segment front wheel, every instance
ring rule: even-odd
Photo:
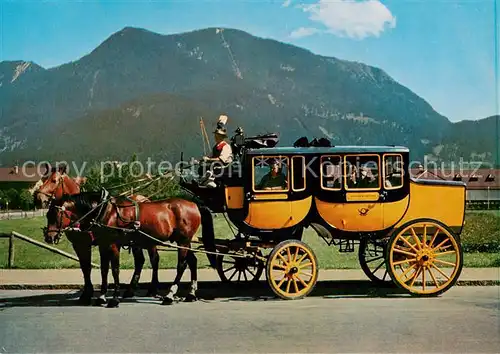
[[[287,300],[301,299],[308,295],[313,289],[317,281],[318,275],[318,264],[317,259],[313,251],[308,245],[301,241],[297,240],[287,240],[280,243],[274,247],[268,258],[266,268],[266,276],[268,283],[275,294],[281,298]]]
[[[389,241],[387,249],[387,266],[390,276],[397,285],[413,295],[424,296],[437,296],[450,289],[456,282],[460,276],[463,265],[463,252],[458,238],[450,228],[438,221],[430,219],[419,219],[405,224],[393,233]]]

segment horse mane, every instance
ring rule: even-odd
[[[57,220],[57,206],[61,206],[67,202],[72,202],[74,205],[76,215],[82,216],[92,211],[88,216],[94,215],[100,211],[96,208],[93,212],[94,204],[99,204],[102,200],[102,192],[82,192],[82,193],[71,195],[64,195],[59,201],[51,203],[48,210],[47,214],[47,218],[50,223],[55,223]]]
[[[90,211],[94,208],[94,204],[102,202],[102,192],[82,192],[82,193],[71,195],[64,195],[61,201],[62,203],[69,202],[73,202],[76,210],[77,214],[86,213]]]

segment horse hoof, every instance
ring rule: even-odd
[[[173,299],[169,297],[164,297],[162,304],[163,305],[172,305],[174,303],[174,299]]]
[[[125,298],[131,298],[135,296],[135,292],[133,290],[127,289],[124,293],[122,297]]]
[[[92,298],[87,296],[83,296],[78,299],[78,304],[81,305],[86,306],[90,306],[92,303]]]
[[[101,297],[100,297],[95,300],[95,306],[101,306],[107,303],[107,300],[105,298]]]
[[[196,302],[198,299],[196,295],[192,294],[188,294],[185,299],[185,302]]]
[[[114,298],[110,299],[108,303],[107,308],[117,308],[119,307],[119,303],[120,303],[118,299]]]

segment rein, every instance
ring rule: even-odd
[[[79,227],[75,228],[74,225],[80,225],[81,221],[88,217],[92,213],[99,208],[99,211],[95,219],[99,219],[102,215],[104,204],[109,201],[109,192],[105,189],[103,189],[101,200],[101,202],[93,208],[78,219],[74,221],[70,222],[70,223],[66,228],[59,227],[58,232],[59,239],[63,233],[67,231],[73,231],[88,232],[92,226],[85,230],[81,230]],[[65,216],[71,220],[72,212],[68,210],[63,206],[53,206],[57,209],[63,212]],[[95,223],[94,221],[90,224]],[[58,239],[57,243],[60,241]]]
[[[103,217],[103,213],[106,203],[109,203],[115,207],[118,218],[126,224],[134,224],[134,228],[137,230],[139,217],[139,203],[128,196],[127,197],[128,191],[118,195],[118,197],[124,197],[129,200],[133,204],[127,205],[117,205],[115,201],[111,201],[111,196],[106,188],[102,188],[102,192],[101,201],[89,211],[75,221],[71,221],[67,227],[60,227],[57,231],[57,236],[54,240],[54,243],[58,244],[65,231],[71,231],[88,232],[94,225],[108,227],[102,223],[100,219]],[[120,212],[120,208],[131,207],[135,207],[135,220],[126,220]],[[65,208],[64,206],[53,206],[64,214],[58,214],[59,222],[60,226],[62,223],[62,216],[66,216],[70,221],[73,213]],[[151,180],[151,177],[132,182],[135,183],[147,180],[150,181],[136,189],[135,191],[146,188],[153,183],[166,176],[166,174],[163,175],[160,175]],[[80,230],[81,222],[98,209],[99,209],[99,210],[95,218],[90,221],[90,226],[85,230]],[[64,188],[63,179],[61,178],[56,188],[57,189],[62,183],[63,194],[64,196]],[[51,200],[51,204],[56,201],[54,196],[56,191],[54,190],[53,194],[50,196]],[[150,195],[155,195],[163,191],[167,187],[164,187]],[[127,183],[118,186],[110,187],[113,188],[117,188],[131,183]],[[171,175],[169,181],[173,179],[175,175]],[[43,229],[44,233],[48,230],[45,226]]]

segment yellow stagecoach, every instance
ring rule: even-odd
[[[217,179],[218,188],[205,188],[181,178],[181,185],[199,198],[200,203],[215,213],[225,213],[239,231],[233,240],[214,239],[214,248],[219,252],[217,269],[223,281],[235,280],[231,276],[250,281],[260,278],[264,269],[269,286],[282,299],[297,299],[307,296],[313,289],[318,277],[318,262],[313,250],[301,240],[304,228],[311,228],[330,245],[336,245],[344,252],[353,252],[358,244],[360,266],[372,281],[381,284],[390,281],[414,295],[437,295],[446,291],[455,284],[461,272],[463,259],[459,236],[464,222],[466,187],[462,182],[419,180],[412,179],[409,172],[409,151],[406,147],[392,146],[326,146],[276,147],[272,136],[241,139],[239,145],[233,142],[234,150],[238,152],[236,161],[226,167]],[[274,142],[265,146],[268,138]],[[264,256],[265,249],[272,251]]]

